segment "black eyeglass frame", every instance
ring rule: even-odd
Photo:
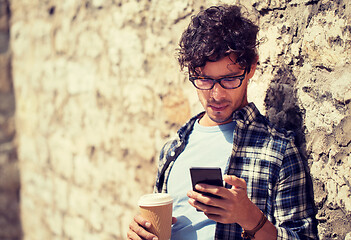
[[[248,74],[248,70],[249,69],[245,68],[244,73],[241,75],[230,77],[225,77],[217,79],[213,79],[208,77],[199,78],[198,76],[190,76],[190,73],[189,76],[189,80],[197,89],[202,90],[211,90],[217,82],[220,86],[225,89],[234,89],[239,88],[242,84],[242,83],[245,78],[247,72]],[[222,80],[230,78],[235,78],[240,80],[240,84],[236,87],[232,88],[228,88],[222,85]],[[205,79],[210,80],[212,81],[212,85],[210,88],[206,88],[204,89],[197,86],[196,87],[195,81],[199,79]]]

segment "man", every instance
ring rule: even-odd
[[[199,99],[206,111],[194,117],[179,130],[177,139],[166,143],[161,152],[155,192],[168,192],[174,198],[172,235],[172,239],[240,239],[244,238],[265,239],[317,239],[315,216],[312,204],[306,190],[306,173],[291,133],[273,128],[259,112],[253,103],[247,101],[247,88],[249,79],[254,75],[258,58],[256,48],[258,27],[242,16],[240,6],[219,6],[208,8],[192,18],[190,25],[183,34],[180,43],[179,60],[181,68],[187,67],[189,74],[189,79],[196,88]],[[194,166],[203,166],[220,167],[225,174],[224,179],[226,186],[222,187],[200,184],[196,186],[200,192],[209,193],[219,196],[215,198],[192,190],[189,169]],[[130,225],[128,239],[158,239],[147,231],[151,224],[140,216],[136,216]]]

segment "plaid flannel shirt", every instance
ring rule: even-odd
[[[244,179],[247,184],[247,191],[249,199],[256,204],[272,223],[276,226],[278,233],[278,239],[318,239],[317,230],[313,200],[308,193],[305,168],[294,142],[294,138],[291,133],[285,131],[272,128],[265,117],[261,115],[254,104],[252,102],[244,108],[233,113],[233,120],[237,123],[234,132],[233,148],[226,174],[233,175]],[[161,151],[158,171],[155,188],[155,192],[167,192],[167,181],[174,162],[187,145],[187,141],[196,120],[200,118],[204,113],[200,113],[179,129],[177,138],[165,144]],[[241,239],[242,228],[237,224],[225,224],[217,223],[216,228],[215,239]],[[232,187],[227,184],[227,188]]]

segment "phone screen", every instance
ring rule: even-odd
[[[209,185],[222,186],[223,188],[223,183],[221,170],[220,168],[198,167],[191,167],[190,170],[191,177],[193,190],[198,192],[200,192],[195,189],[195,185],[201,183],[207,184]],[[217,196],[210,194],[207,194],[215,197]]]

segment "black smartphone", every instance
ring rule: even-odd
[[[195,189],[195,185],[200,183],[204,183],[205,184],[219,186],[223,187],[223,183],[221,170],[220,168],[206,167],[191,167],[190,170],[191,177],[193,190],[199,192],[199,191]],[[208,193],[206,193],[206,195],[219,198],[219,197]]]

